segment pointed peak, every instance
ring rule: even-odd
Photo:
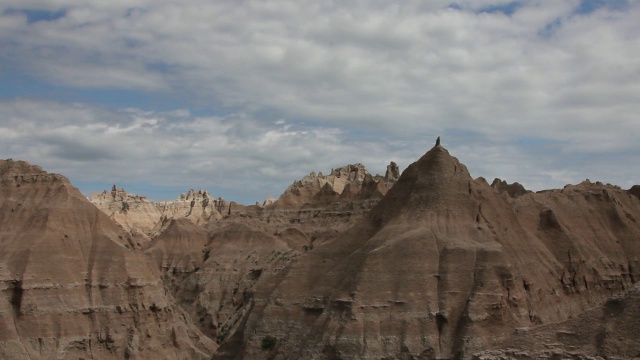
[[[439,135],[436,140],[436,142],[435,146],[440,146],[441,140]]]
[[[418,211],[430,211],[448,208],[454,204],[462,206],[469,207],[471,190],[473,181],[466,167],[456,158],[449,154],[448,150],[439,145],[433,147],[418,160],[407,167],[400,177],[398,181],[388,192],[379,204],[373,209],[371,214],[373,218],[384,219],[390,219],[401,213],[414,214]]]

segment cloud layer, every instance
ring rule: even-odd
[[[289,1],[85,1],[82,5],[70,0],[32,1],[27,9],[22,1],[8,0],[0,8],[0,74],[27,78],[69,93],[63,100],[57,93],[41,93],[36,85],[23,91],[30,99],[11,97],[11,89],[1,89],[5,99],[0,105],[1,151],[11,157],[27,157],[73,174],[73,163],[93,167],[77,176],[78,180],[104,179],[100,170],[119,163],[132,167],[118,180],[190,186],[184,178],[229,189],[261,176],[269,192],[280,192],[293,175],[324,170],[358,160],[380,172],[391,159],[407,164],[428,149],[436,135],[447,135],[449,149],[469,165],[473,175],[508,177],[538,189],[579,181],[587,176],[628,186],[639,181],[632,164],[640,150],[636,140],[640,134],[640,4],[636,1],[428,1],[373,2]],[[115,90],[131,93],[134,103],[136,96],[169,99],[183,111],[169,112],[159,108],[101,103],[99,95],[81,105],[67,99],[84,91],[98,93]]]
[[[268,194],[279,195],[290,182],[314,170],[327,172],[332,168],[348,163],[365,162],[373,168],[382,169],[394,158],[406,157],[411,150],[407,145],[349,134],[339,128],[313,127],[289,123],[284,120],[272,122],[260,122],[246,115],[196,117],[184,110],[163,113],[130,109],[116,111],[84,105],[28,100],[0,101],[0,153],[7,157],[26,159],[45,168],[84,182],[148,183],[152,185],[168,187],[183,186],[182,192],[191,187],[210,189],[217,196],[221,195],[245,202],[263,200]]]

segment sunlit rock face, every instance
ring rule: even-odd
[[[397,180],[400,168],[393,162],[389,165],[385,177],[378,175],[372,176],[361,163],[353,164],[340,167],[332,170],[329,175],[313,172],[301,179],[293,182],[277,200],[269,207],[273,209],[299,209],[325,207],[332,204],[337,207],[355,201],[362,202],[370,199],[376,202],[384,196],[388,190]]]
[[[150,238],[162,232],[172,220],[185,218],[196,224],[202,224],[222,218],[222,212],[226,212],[229,207],[229,203],[221,197],[215,198],[205,190],[196,191],[191,188],[186,194],[182,194],[174,201],[151,201],[144,196],[129,194],[125,190],[114,185],[111,191],[105,190],[101,193],[95,193],[88,199],[96,206],[125,229],[133,234],[145,235],[141,238],[141,243],[136,245],[140,247],[149,242]]]

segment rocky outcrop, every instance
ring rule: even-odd
[[[289,187],[278,201],[247,206],[215,199],[205,191],[190,191],[171,204],[153,202],[115,187],[93,198],[112,219],[87,202],[67,179],[23,162],[0,161],[0,292],[0,358],[209,358],[219,343],[216,359],[347,359],[364,358],[435,359],[631,358],[638,357],[637,327],[640,268],[640,200],[636,187],[629,189],[587,181],[559,189],[534,193],[496,178],[490,186],[483,178],[473,180],[466,168],[439,143],[397,178],[392,162],[385,177],[371,175],[359,164],[334,169],[328,176],[313,173]],[[150,236],[138,230],[147,222]],[[111,220],[120,219],[121,227]]]
[[[223,344],[216,358],[264,358],[334,359],[340,358],[470,358],[475,353],[505,341],[514,329],[564,321],[603,301],[612,294],[625,291],[638,279],[640,251],[639,199],[618,188],[595,184],[586,184],[538,194],[528,193],[515,198],[497,192],[483,179],[473,180],[465,166],[437,144],[419,160],[406,169],[396,184],[368,214],[352,228],[302,254],[278,280],[277,287],[256,289],[253,308],[242,333],[237,332],[234,340]]]
[[[153,240],[144,251],[146,255],[150,257],[158,270],[167,273],[183,275],[192,273],[202,266],[205,248],[208,242],[207,231],[202,227],[196,225],[188,219],[182,218],[171,219],[168,225],[164,231],[153,239]]]
[[[500,193],[506,192],[510,196],[514,198],[525,194],[531,191],[526,190],[523,185],[522,185],[517,182],[512,183],[514,184],[509,184],[505,181],[496,177],[490,186]]]
[[[637,339],[637,335],[640,331],[640,325],[637,320],[640,316],[640,285],[636,284],[626,293],[609,298],[602,306],[598,306],[564,322],[545,325],[534,328],[518,328],[509,339],[493,349],[487,350],[474,354],[473,359],[481,360],[514,359],[536,359],[547,358],[570,359],[634,359],[640,357],[640,343]]]
[[[264,207],[268,205],[270,205],[276,202],[276,199],[271,195],[269,195],[265,200],[262,205]]]
[[[114,185],[110,192],[105,190],[101,193],[94,194],[90,199],[96,206],[124,228],[133,233],[141,233],[151,237],[161,232],[171,219],[186,218],[196,224],[200,224],[222,218],[221,212],[228,210],[229,204],[222,197],[214,198],[205,190],[195,191],[191,188],[188,193],[182,194],[174,201],[151,201],[143,196],[128,194],[125,190]]]
[[[360,202],[371,200],[367,207],[373,206],[388,190],[397,180],[399,170],[396,164],[392,162],[388,167],[385,177],[378,175],[372,176],[361,163],[348,165],[333,170],[327,176],[313,172],[289,186],[276,202],[269,209],[298,209],[321,208],[337,203],[332,210],[336,210],[341,207],[350,206],[350,202],[356,200]]]
[[[385,184],[387,188],[391,188],[398,180],[400,176],[400,172],[399,167],[396,163],[392,161],[387,167],[386,172],[384,178],[384,184]]]
[[[146,235],[145,241],[139,245],[141,246],[150,241],[150,237],[154,232],[162,218],[162,212],[156,203],[149,200],[144,196],[129,194],[123,189],[113,185],[111,192],[106,190],[101,193],[95,193],[88,199],[97,207],[125,229],[133,234],[139,234]]]
[[[44,172],[41,168],[17,161],[0,161],[0,289],[2,296],[0,303],[0,358],[9,359],[92,358],[111,359],[136,358],[208,359],[217,346],[194,326],[165,291],[162,281],[143,255],[133,249],[138,241],[134,235],[124,231],[93,205],[63,176]]]
[[[224,341],[239,328],[243,327],[249,312],[254,305],[253,300],[256,287],[259,283],[268,288],[273,285],[273,278],[289,263],[298,257],[299,252],[288,246],[286,242],[277,237],[236,222],[216,225],[209,231],[208,240],[198,259],[198,268],[173,287],[176,299],[206,334],[220,342]],[[300,234],[289,234],[285,237],[288,241],[295,242]]]

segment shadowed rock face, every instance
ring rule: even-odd
[[[545,325],[532,329],[526,328],[520,329],[508,339],[493,349],[479,352],[472,357],[478,360],[517,359],[534,359],[547,358],[570,359],[637,359],[640,355],[640,342],[637,337],[640,330],[640,285],[636,284],[625,294],[612,297],[601,306],[591,309],[575,318],[559,323]]]
[[[143,255],[131,249],[137,240],[123,230],[84,198],[63,176],[44,172],[41,168],[22,162],[0,161],[0,316],[0,359],[97,358],[208,358],[216,348],[215,343],[205,337],[183,316],[182,312],[166,294],[161,280]]]
[[[590,184],[542,194],[524,194],[516,199],[501,195],[483,180],[473,181],[465,166],[438,144],[407,169],[376,207],[354,227],[298,258],[287,272],[282,272],[274,291],[263,288],[263,297],[254,297],[254,306],[242,333],[238,333],[234,341],[224,344],[217,358],[260,358],[368,359],[393,358],[469,358],[475,352],[506,340],[514,328],[562,321],[629,287],[638,277],[640,226],[634,219],[640,215],[640,200],[616,188]],[[273,346],[263,350],[263,339],[278,339]]]
[[[160,235],[156,236],[144,251],[153,261],[157,269],[163,272],[169,272],[173,274],[187,274],[192,272],[199,268],[204,261],[204,254],[205,248],[208,242],[207,233],[205,229],[184,218],[179,218],[170,220],[166,228]]]
[[[499,192],[506,192],[510,196],[514,198],[526,194],[528,191],[522,185],[516,182],[512,184],[508,184],[507,182],[502,180],[498,178],[495,178],[491,185],[491,186]]]
[[[182,279],[174,282],[175,297],[179,304],[183,307],[205,334],[219,341],[223,341],[244,323],[247,314],[252,307],[255,288],[260,283],[273,283],[269,280],[283,269],[298,256],[298,252],[290,248],[285,241],[243,224],[233,222],[219,225],[211,224],[212,229],[208,232],[208,241],[200,258],[199,270],[191,273],[185,273]],[[288,240],[297,240],[293,234],[288,234]],[[303,233],[297,233],[298,237],[304,237]],[[186,255],[189,251],[184,251],[180,254]],[[179,274],[174,273],[174,281]],[[181,251],[174,247],[173,252]],[[166,278],[172,277],[167,274]]]

